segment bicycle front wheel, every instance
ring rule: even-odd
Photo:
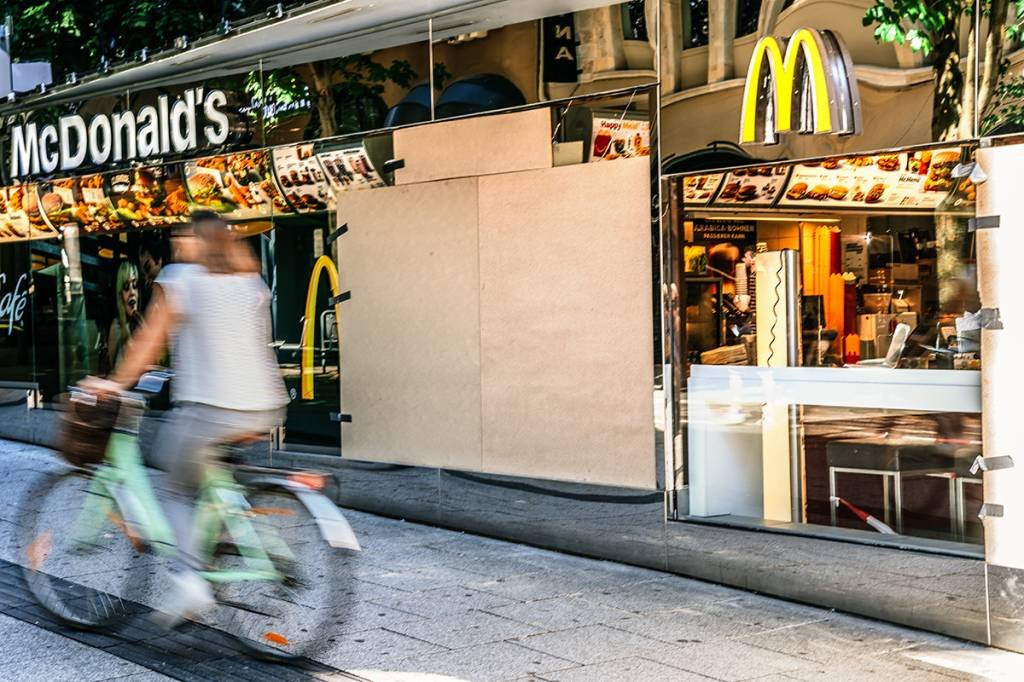
[[[118,506],[107,489],[86,472],[77,469],[59,471],[44,476],[28,492],[19,510],[18,521],[19,557],[27,587],[42,606],[61,621],[79,628],[94,628],[107,625],[131,615],[135,606],[132,599],[150,560],[137,536],[122,517]]]
[[[330,547],[322,537],[316,522],[304,505],[290,490],[282,487],[248,488],[246,495],[250,506],[248,517],[265,552],[269,555],[279,575],[278,579],[229,581],[218,583],[217,589],[218,609],[205,619],[207,623],[231,635],[251,654],[262,658],[286,660],[301,656],[313,657],[330,645],[333,633],[340,632],[346,626],[350,602],[351,578],[357,553]],[[213,573],[226,577],[236,572],[251,570],[253,564],[245,559],[246,549],[225,538],[218,543]]]

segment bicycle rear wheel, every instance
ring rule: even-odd
[[[346,622],[350,603],[348,591],[357,552],[332,548],[322,537],[315,520],[297,497],[285,487],[257,487],[248,489],[246,494],[251,509],[249,517],[263,546],[284,578],[276,581],[255,581],[227,582],[215,586],[219,608],[204,619],[206,623],[231,635],[252,655],[266,659],[286,660],[302,656],[313,657],[329,645],[333,633],[340,631]],[[245,570],[247,566],[238,547],[222,540],[213,559],[215,571]]]
[[[150,558],[143,554],[142,544],[121,517],[118,507],[103,486],[95,485],[91,474],[81,470],[63,470],[46,475],[29,490],[18,512],[18,544],[23,576],[29,590],[44,608],[63,622],[79,628],[95,628],[105,626],[131,615],[136,607],[132,601],[150,562]]]

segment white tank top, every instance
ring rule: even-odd
[[[259,274],[212,274],[199,265],[177,264],[164,267],[157,279],[178,321],[171,343],[173,368],[175,372],[172,391],[175,401],[205,404],[229,409],[252,411],[278,409],[290,402],[271,343],[270,293]]]

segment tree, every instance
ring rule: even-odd
[[[865,26],[873,26],[875,38],[881,42],[910,46],[912,50],[932,57],[935,68],[935,90],[931,127],[933,140],[965,139],[976,136],[1001,123],[1000,113],[1014,115],[1014,111],[1009,110],[1008,65],[1004,58],[1006,40],[1017,36],[1024,21],[1024,2],[1015,3],[1015,16],[1009,17],[1010,0],[978,0],[982,21],[975,23],[975,0],[875,0],[875,4],[866,11],[863,21]],[[964,28],[968,31],[965,53],[961,54],[961,32]],[[976,117],[980,125],[975,129]]]
[[[269,0],[105,0],[6,0],[0,4],[0,13],[14,18],[13,56],[20,61],[41,60],[51,62],[56,82],[63,81],[71,72],[82,73],[96,70],[104,64],[134,58],[143,48],[153,53],[173,46],[176,39],[183,36],[196,37],[223,28],[225,23],[261,14],[277,3]]]

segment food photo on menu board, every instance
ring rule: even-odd
[[[270,216],[275,212],[292,212],[274,183],[270,169],[268,151],[262,150],[199,159],[185,163],[186,185],[193,204],[198,207],[214,211],[231,220],[243,220]]]
[[[0,189],[0,241],[13,241],[50,236],[55,236],[59,234],[45,222],[40,212],[35,185],[17,185]]]
[[[720,191],[714,201],[714,205],[729,205],[770,206],[774,204],[786,183],[786,175],[789,169],[785,166],[770,166],[766,165],[737,169],[728,173],[722,182]]]
[[[376,171],[363,145],[355,148],[349,149],[319,152],[317,155],[333,188],[337,190],[359,189],[383,187],[387,184]]]
[[[179,166],[167,166],[145,167],[112,174],[108,177],[109,199],[119,219],[124,222],[139,227],[156,227],[189,220],[190,206]]]
[[[835,158],[796,164],[785,192],[780,201],[779,206],[828,206],[853,208],[868,206],[889,208],[934,209],[944,202],[954,189],[973,202],[973,186],[970,182],[960,183],[952,176],[953,169],[961,162],[961,148],[949,148],[908,153],[888,153]]]
[[[650,156],[650,123],[646,120],[624,119],[620,117],[601,117],[595,116],[593,120],[590,158],[591,162],[646,156]]]
[[[704,206],[708,204],[720,186],[725,175],[720,174],[712,174],[689,176],[683,178],[683,198],[684,204]]]
[[[333,195],[320,162],[314,153],[312,143],[274,148],[272,152],[273,163],[279,186],[289,204],[299,213],[305,213],[333,209]]]
[[[124,226],[109,202],[104,186],[104,176],[97,174],[61,179],[38,184],[39,202],[46,220],[55,230],[65,225],[74,224],[91,233],[115,230]]]

